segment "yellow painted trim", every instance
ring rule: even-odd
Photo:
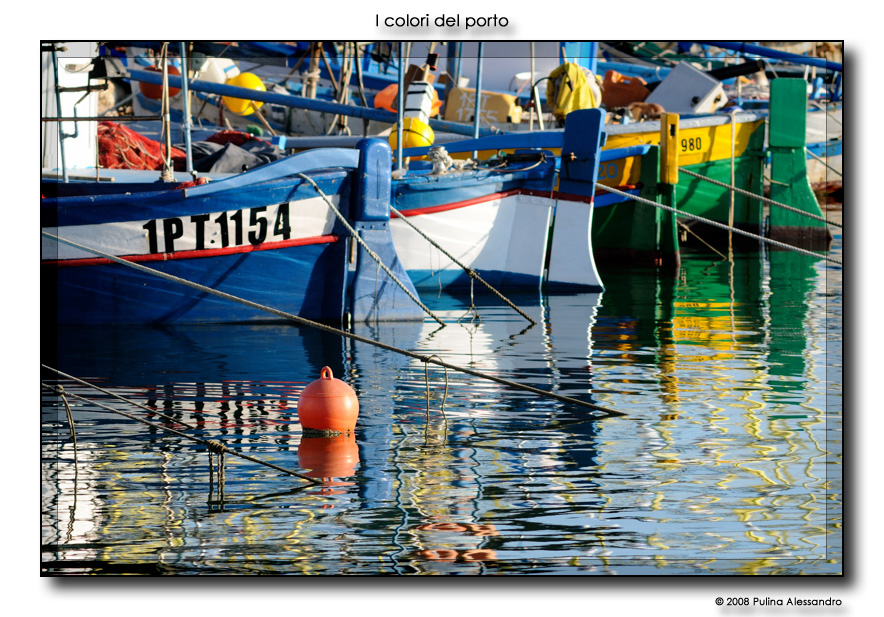
[[[678,139],[677,164],[681,167],[721,160],[731,160],[731,124],[706,127],[678,128]],[[599,164],[598,184],[609,186],[635,185],[640,181],[641,171],[641,157],[629,157]],[[660,130],[623,134],[609,134],[603,150],[607,150],[638,145],[660,145]],[[739,157],[743,155],[748,147],[752,136],[764,121],[757,121],[737,124],[735,140],[736,141],[735,156]],[[479,159],[484,160],[496,154],[497,150],[479,151]],[[451,154],[452,158],[464,159],[470,157],[471,153]],[[556,156],[560,155],[560,149],[550,149]]]

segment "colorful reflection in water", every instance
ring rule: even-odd
[[[841,270],[800,255],[776,252],[726,261],[710,255],[686,255],[678,275],[660,276],[653,272],[606,273],[603,295],[515,295],[513,299],[539,322],[533,326],[491,296],[475,297],[480,319],[465,319],[470,297],[428,297],[423,300],[450,324],[361,325],[355,331],[401,347],[623,411],[627,416],[600,420],[582,409],[437,368],[362,344],[286,325],[59,330],[57,356],[45,363],[155,409],[172,419],[142,414],[155,423],[223,442],[229,448],[323,481],[316,486],[255,463],[227,456],[222,484],[204,446],[73,399],[78,455],[58,396],[44,391],[42,416],[43,566],[47,573],[278,574],[410,574],[431,573],[806,574],[842,572]],[[302,438],[296,411],[298,394],[327,365],[357,390],[361,412],[355,438]],[[136,414],[130,406],[64,379],[64,389]]]

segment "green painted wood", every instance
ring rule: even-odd
[[[642,262],[652,262],[657,251],[658,237],[658,218],[656,209],[647,205],[629,201],[598,209],[593,212],[592,239],[595,259],[602,263],[636,259]],[[643,156],[641,178],[642,185],[641,196],[654,201],[658,201],[657,176],[659,172],[659,147],[653,146],[647,155]]]
[[[799,79],[780,78],[771,82],[771,108],[769,134],[771,165],[770,199],[817,216],[822,216],[822,212],[810,184],[807,174],[805,147],[805,133],[807,106],[806,81]],[[774,238],[808,248],[831,238],[826,223],[771,205],[769,209],[770,215],[770,236]]]
[[[670,213],[646,204],[629,201],[607,207],[596,209],[593,214],[592,239],[595,260],[601,264],[617,264],[625,266],[661,266],[667,268],[677,268],[680,263],[676,216]],[[675,202],[675,186],[658,184],[660,157],[660,148],[654,145],[646,156],[642,157],[640,181],[641,187],[640,198],[672,206]]]
[[[784,203],[805,212],[822,216],[821,209],[807,177],[806,162],[803,149],[775,149],[771,148],[771,177],[770,198],[777,202]],[[770,210],[770,224],[772,229],[778,227],[815,228],[826,228],[826,223],[771,205]]]
[[[685,174],[681,174],[678,190],[677,208],[686,212],[727,224],[731,197],[731,190]],[[735,186],[756,195],[763,195],[763,158],[755,155],[745,155],[735,161]],[[761,229],[763,218],[763,205],[761,201],[739,193],[734,193],[734,225],[743,229],[757,231]],[[706,177],[730,186],[731,178],[731,170],[730,159],[711,163],[689,166],[685,168]]]
[[[807,82],[802,79],[788,78],[778,78],[771,81],[770,116],[769,143],[770,147],[803,148],[805,143],[807,100]]]

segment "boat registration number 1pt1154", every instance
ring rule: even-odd
[[[241,209],[154,219],[65,226],[61,228],[46,228],[50,234],[57,234],[62,238],[116,256],[142,256],[221,251],[229,252],[263,245],[267,248],[292,246],[330,240],[335,219],[324,200],[312,197],[304,200]],[[43,239],[42,246],[42,259],[50,261],[77,261],[94,259],[95,255],[88,251]],[[338,196],[331,196],[333,202],[338,201]]]
[[[321,208],[301,208],[307,203],[298,201],[297,219],[295,221],[290,203],[255,207],[237,210],[149,220],[141,225],[142,229],[146,231],[149,254],[177,252],[175,251],[218,249],[283,241],[330,233],[332,222],[328,215],[328,210],[323,204]]]

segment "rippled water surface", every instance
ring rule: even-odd
[[[775,252],[727,261],[713,254],[687,254],[677,275],[658,275],[652,271],[604,272],[604,294],[551,295],[515,294],[512,299],[538,323],[533,325],[491,295],[474,295],[478,317],[469,311],[470,293],[421,296],[446,323],[360,325],[354,332],[449,362],[619,411],[615,417],[438,367],[363,343],[288,325],[60,329],[56,356],[44,363],[107,390],[107,394],[63,377],[76,432],[76,449],[61,398],[44,389],[42,412],[42,567],[46,573],[247,574],[837,574],[842,572],[842,280],[840,267],[794,253]],[[298,395],[327,366],[356,389],[361,411],[355,438],[303,438],[296,411]],[[228,454],[223,477],[205,445],[122,416],[72,396],[76,394],[195,437],[220,441],[231,450],[325,481],[316,484]],[[168,415],[168,420],[111,397],[110,392]],[[44,370],[44,383],[54,383],[55,374]],[[840,258],[840,235],[832,255]]]

